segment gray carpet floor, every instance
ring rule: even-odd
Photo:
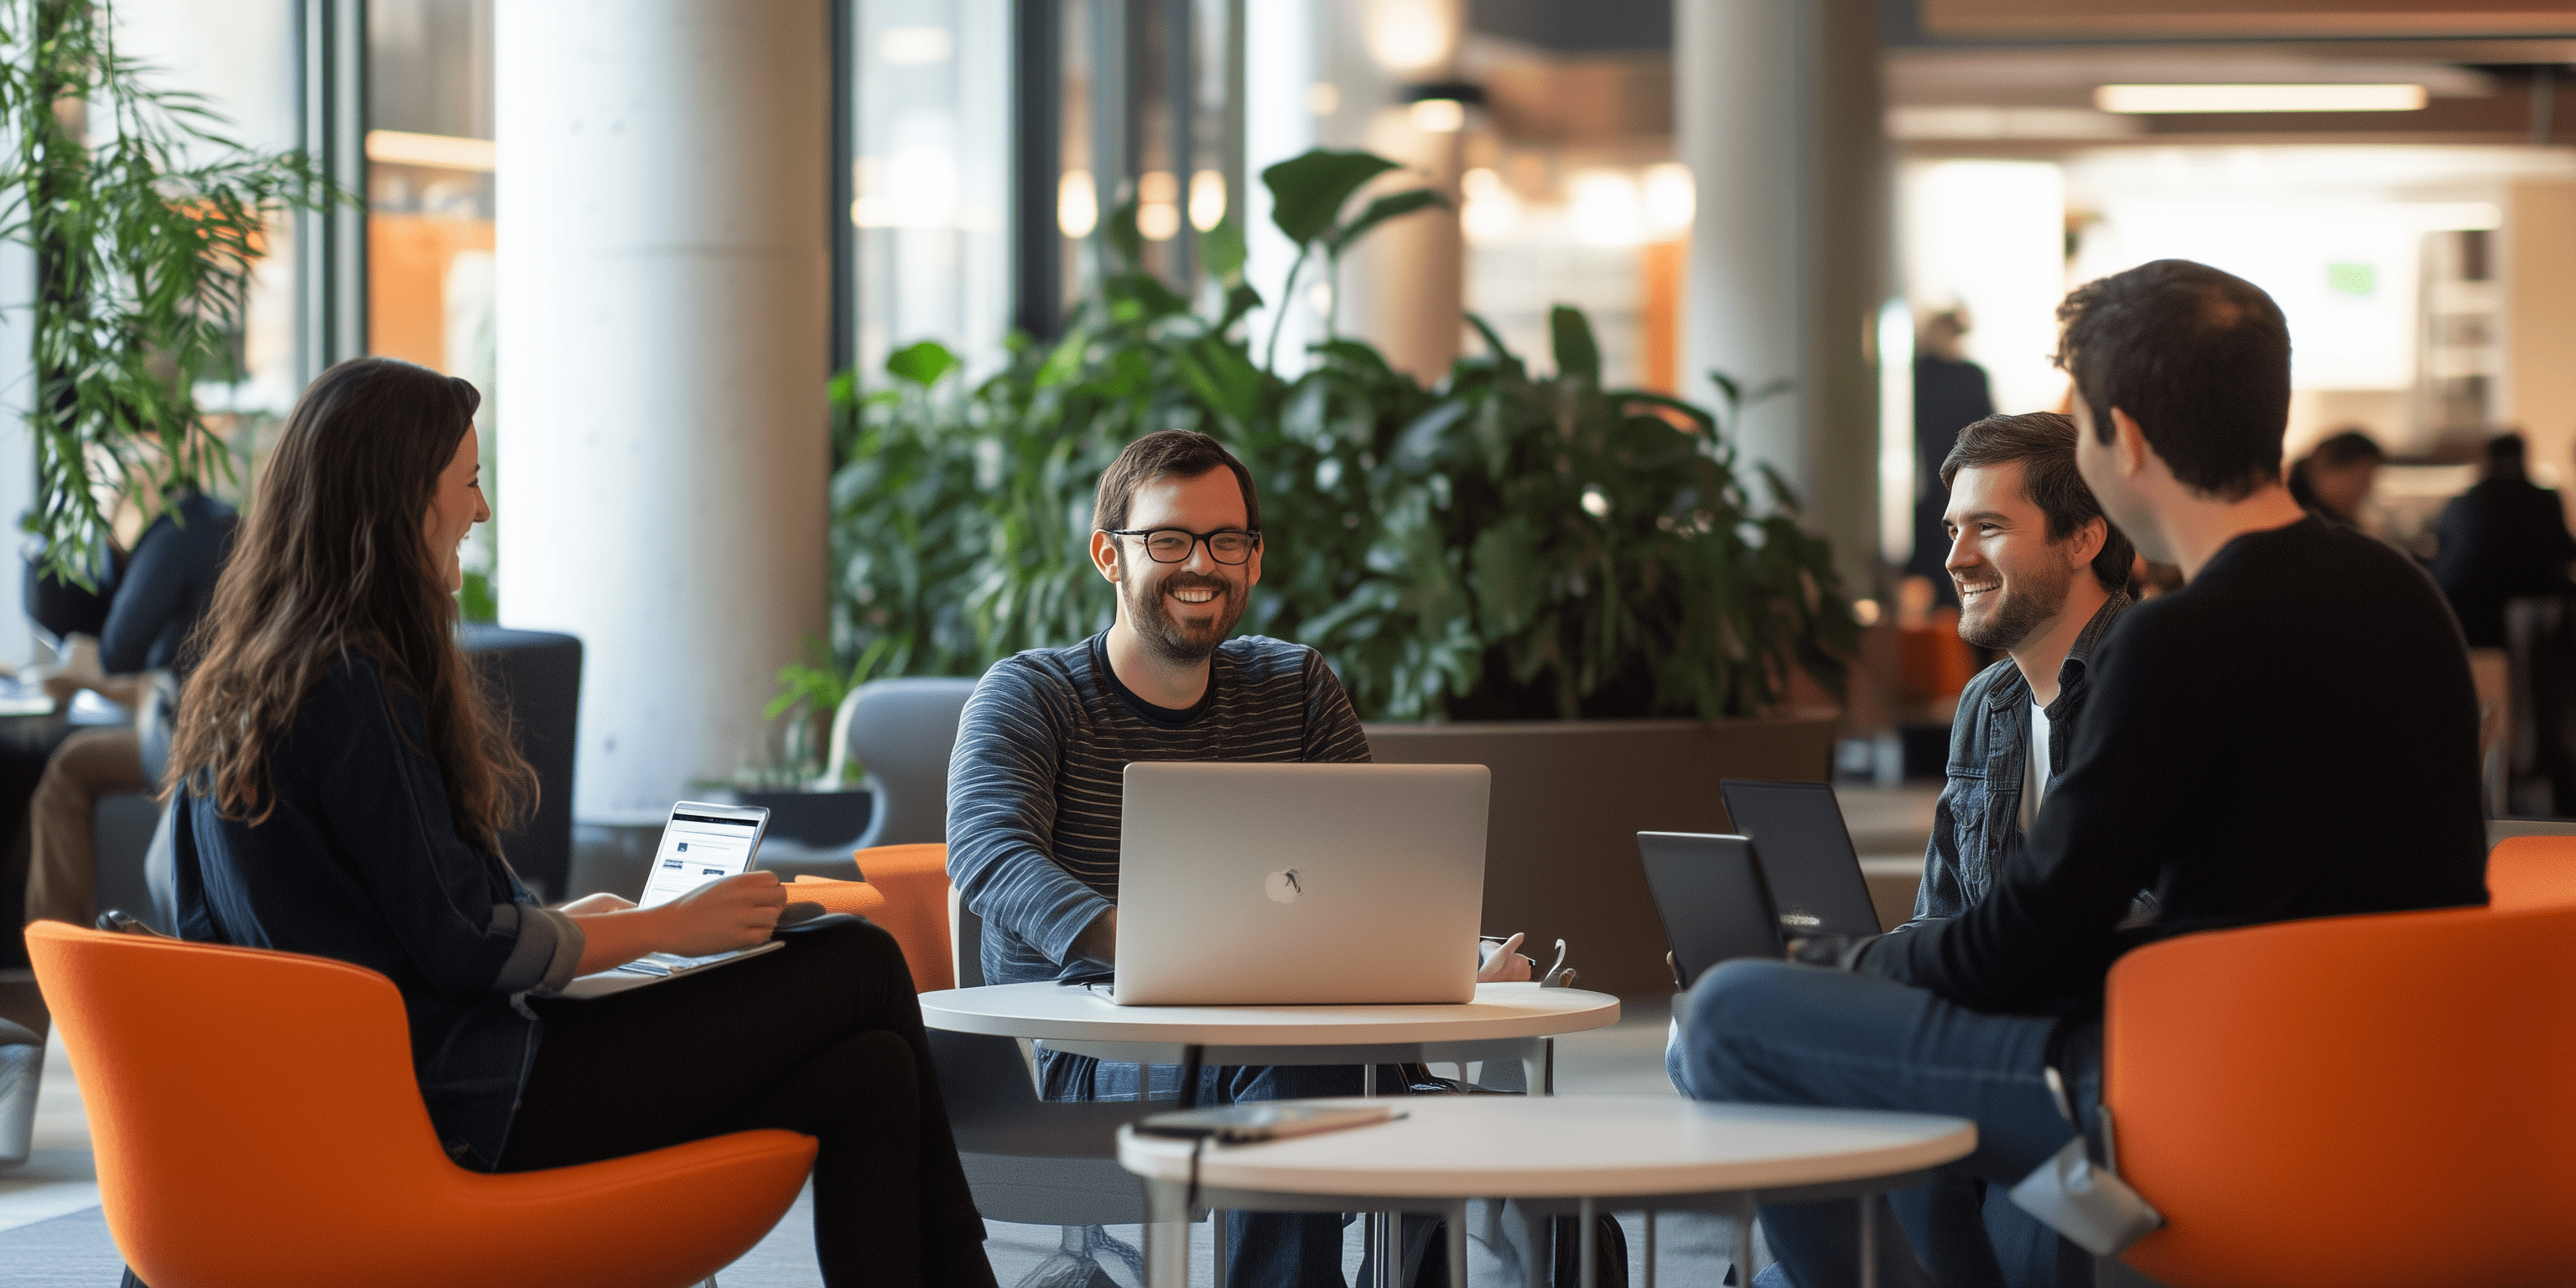
[[[0,1284],[15,1288],[114,1288],[123,1270],[99,1208],[94,1207],[0,1233]],[[1731,1223],[1695,1214],[1666,1214],[1658,1219],[1657,1281],[1668,1284],[1715,1288],[1722,1280],[1734,1237]],[[802,1199],[761,1244],[718,1276],[722,1288],[820,1288],[812,1253],[810,1206]],[[988,1223],[987,1251],[1003,1288],[1017,1286],[1058,1247],[1059,1231],[1054,1228]],[[1469,1282],[1472,1286],[1517,1284],[1479,1240],[1471,1240]],[[1644,1285],[1643,1223],[1634,1213],[1620,1217],[1630,1246],[1630,1285]],[[1211,1251],[1204,1223],[1194,1231],[1194,1282],[1205,1283]],[[1355,1281],[1359,1260],[1356,1236],[1346,1246],[1345,1279]],[[1112,1227],[1110,1233],[1133,1246],[1139,1232],[1133,1227]],[[1114,1266],[1110,1279],[1121,1288],[1139,1288]]]

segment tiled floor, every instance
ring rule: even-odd
[[[0,1284],[10,1288],[113,1288],[121,1267],[101,1214],[78,1089],[60,1043],[50,1045],[36,1128],[36,1154],[26,1166],[0,1173]],[[1652,996],[1626,999],[1619,1024],[1559,1041],[1559,1091],[1567,1094],[1674,1095],[1662,1068],[1668,998]],[[1930,788],[1886,790],[1846,787],[1840,790],[1847,821],[1883,909],[1910,904],[1913,875],[1918,872],[1935,794]],[[812,1260],[810,1207],[802,1200],[763,1242],[720,1277],[726,1288],[807,1288],[820,1282]],[[1658,1278],[1715,1287],[1735,1238],[1731,1225],[1715,1219],[1673,1214],[1657,1221]],[[1002,1285],[1018,1285],[1060,1242],[1056,1228],[989,1223],[988,1249]],[[1642,1283],[1643,1225],[1632,1215],[1625,1217],[1631,1255],[1631,1283]],[[1496,1284],[1501,1268],[1480,1247],[1471,1253],[1470,1281]],[[1358,1267],[1358,1239],[1351,1237],[1346,1255],[1346,1273]],[[1197,1230],[1200,1263],[1208,1257],[1205,1226]],[[1136,1231],[1130,1227],[1112,1231],[1132,1244]]]

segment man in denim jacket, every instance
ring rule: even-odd
[[[1961,637],[2008,655],[1971,679],[1958,701],[1946,768],[1913,919],[1895,933],[1959,914],[1983,897],[2008,854],[2018,852],[2057,767],[2063,766],[2083,707],[2088,660],[2131,599],[2127,591],[2134,554],[2130,542],[2109,524],[2075,466],[2076,428],[2067,416],[2038,413],[1990,417],[1965,428],[1940,470],[1950,497],[1944,523],[1952,544],[1946,566],[1962,598]],[[1895,1198],[1894,1205],[1939,1283],[2003,1283],[2014,1288],[2089,1280],[2089,1259],[1992,1188],[1967,1177],[1945,1177]]]

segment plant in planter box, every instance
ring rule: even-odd
[[[1486,334],[1490,352],[1462,359],[1437,390],[1391,369],[1371,345],[1329,334],[1293,381],[1256,361],[1241,322],[1261,299],[1241,278],[1241,238],[1224,227],[1206,239],[1208,267],[1231,286],[1218,316],[1203,317],[1151,276],[1111,273],[1052,347],[1015,338],[1005,370],[970,389],[943,348],[920,344],[888,361],[896,385],[861,397],[846,374],[834,387],[847,461],[834,479],[835,652],[880,674],[971,674],[1015,649],[1072,643],[1108,622],[1111,596],[1087,565],[1087,520],[1096,476],[1128,440],[1161,428],[1201,429],[1229,443],[1254,473],[1264,508],[1264,577],[1240,629],[1313,642],[1337,668],[1364,717],[1401,719],[1754,714],[1775,704],[1792,666],[1838,684],[1837,651],[1856,635],[1822,540],[1749,502],[1720,413],[1650,393],[1601,389],[1597,349],[1579,312],[1556,311],[1556,374],[1539,378]],[[1318,254],[1329,264],[1376,225],[1437,204],[1427,191],[1381,195],[1342,219],[1358,190],[1394,164],[1361,154],[1315,152],[1266,170],[1279,227],[1300,245],[1299,268]],[[1104,221],[1111,253],[1133,266],[1132,212]]]
[[[1334,659],[1362,709],[1391,718],[1534,719],[1671,715],[1711,719],[1762,713],[1778,701],[1793,666],[1837,687],[1858,627],[1840,593],[1827,542],[1796,526],[1793,492],[1765,465],[1761,472],[1780,505],[1766,514],[1753,507],[1719,413],[1649,391],[1602,389],[1598,348],[1581,313],[1561,306],[1551,314],[1556,374],[1538,378],[1477,319],[1488,353],[1459,360],[1444,396],[1385,443],[1377,483],[1387,497],[1363,564],[1370,574],[1350,596],[1305,623],[1300,635]],[[1738,386],[1720,375],[1732,420]]]

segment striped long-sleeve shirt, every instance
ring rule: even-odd
[[[1313,648],[1259,636],[1231,639],[1216,649],[1208,691],[1194,708],[1175,710],[1149,705],[1116,680],[1102,635],[1070,647],[1022,652],[991,667],[964,709],[949,774],[948,869],[965,902],[985,923],[981,961],[988,984],[1059,978],[1082,968],[1070,954],[1074,939],[1117,900],[1124,768],[1133,761],[1356,762],[1370,759],[1367,741],[1343,688]]]

